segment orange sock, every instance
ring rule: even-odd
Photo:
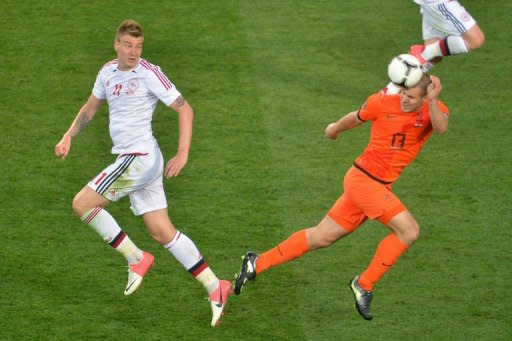
[[[379,243],[374,257],[368,267],[360,276],[358,282],[362,288],[368,291],[372,291],[374,286],[387,271],[391,268],[401,255],[401,254],[407,250],[408,246],[401,241],[396,235],[395,233],[392,233],[386,237]]]
[[[258,274],[270,268],[297,258],[309,251],[308,244],[307,246],[306,229],[294,233],[287,239],[273,248],[263,253],[257,258],[256,265],[256,273]]]

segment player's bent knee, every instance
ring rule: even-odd
[[[483,32],[477,27],[474,27],[473,29],[469,31],[467,36],[464,36],[464,39],[467,46],[470,51],[472,51],[478,49],[482,47],[485,41],[485,36]]]
[[[482,47],[484,44],[485,40],[485,36],[482,34],[479,38],[474,44],[471,48],[474,50],[474,49],[478,49]]]
[[[105,207],[109,202],[108,200],[102,197],[95,192],[89,189],[83,190],[76,194],[72,202],[72,208],[76,215],[81,217],[88,211],[96,207]]]
[[[420,228],[418,224],[414,218],[407,212],[402,212],[390,221],[389,227],[394,231],[400,240],[408,245],[412,245],[419,237],[420,233]]]
[[[408,234],[408,239],[411,244],[415,242],[419,239],[420,231],[420,229],[418,225],[416,224],[408,231],[407,236]]]
[[[470,51],[472,51],[478,49],[482,47],[485,41],[484,35],[476,39],[472,39],[472,40],[466,42],[467,45]]]
[[[87,210],[85,208],[81,199],[80,194],[78,194],[73,198],[72,205],[72,209],[76,215],[80,217],[84,215]]]
[[[420,229],[419,226],[415,220],[413,220],[402,232],[400,237],[406,244],[411,245],[416,242],[419,238],[420,233]]]

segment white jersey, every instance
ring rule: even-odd
[[[119,70],[117,59],[105,64],[98,74],[92,91],[93,95],[99,99],[107,101],[109,108],[109,116],[110,122],[109,127],[110,135],[113,143],[112,154],[143,153],[153,151],[157,143],[153,135],[151,124],[153,114],[159,99],[167,106],[171,104],[181,95],[174,85],[158,67],[141,58],[138,65],[133,69],[126,71]]]

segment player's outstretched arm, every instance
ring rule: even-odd
[[[328,124],[325,130],[325,135],[329,138],[333,140],[337,138],[339,134],[343,132],[351,129],[363,123],[357,116],[358,111],[352,111],[344,116],[339,120],[335,122]]]
[[[71,139],[87,126],[99,109],[103,101],[97,98],[91,94],[89,98],[79,111],[70,127],[69,128],[55,147],[55,155],[60,158],[65,159],[69,153],[71,146]]]
[[[438,134],[443,134],[447,131],[448,127],[448,118],[447,114],[442,111],[437,102],[437,98],[440,93],[442,89],[442,85],[439,78],[435,76],[430,76],[431,83],[428,85],[427,90],[426,98],[429,102],[429,112],[430,118],[432,125],[433,131]]]
[[[180,96],[169,106],[178,113],[179,127],[179,141],[177,154],[167,162],[164,175],[169,178],[177,176],[186,164],[188,159],[192,136],[193,120],[194,115],[193,110],[189,103],[181,96]]]

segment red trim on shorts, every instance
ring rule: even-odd
[[[143,156],[148,155],[148,153],[136,152],[132,153],[125,153],[120,155],[119,157],[127,156],[131,155],[138,156]]]
[[[94,183],[96,185],[97,185],[104,179],[107,174],[106,172],[103,172],[97,179]]]

